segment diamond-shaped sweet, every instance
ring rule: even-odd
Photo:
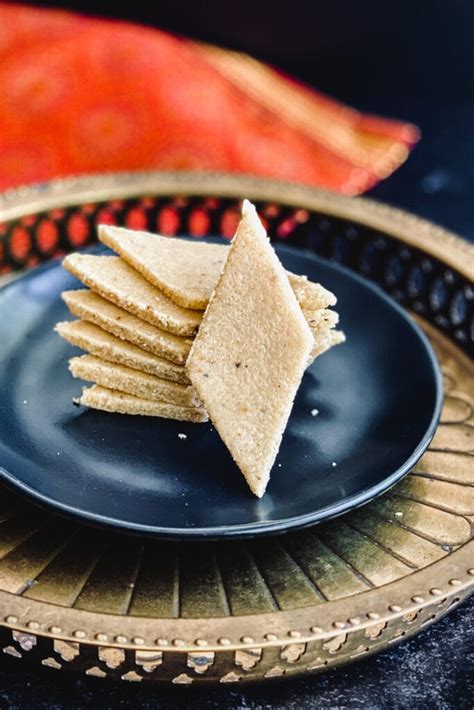
[[[270,243],[253,205],[244,200],[242,218],[231,246],[222,274],[206,311],[187,362],[189,376],[213,423],[255,495],[261,497],[265,490],[298,389],[314,343],[313,337],[284,269]]]

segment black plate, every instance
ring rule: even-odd
[[[77,351],[53,333],[53,324],[69,316],[59,296],[62,290],[77,287],[77,282],[56,263],[37,269],[0,291],[0,476],[8,483],[58,510],[98,524],[164,537],[187,538],[257,535],[305,526],[342,513],[380,495],[408,472],[426,449],[436,429],[442,398],[442,386],[437,361],[425,336],[405,312],[378,289],[351,272],[301,250],[279,247],[278,252],[286,268],[321,282],[338,295],[338,308],[348,341],[319,358],[304,377],[265,496],[260,501],[253,496],[211,424],[187,424],[158,419],[107,414],[73,406],[72,399],[80,391],[81,383],[72,379],[67,368],[67,359]]]

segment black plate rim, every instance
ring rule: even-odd
[[[40,505],[53,512],[100,527],[131,534],[150,536],[160,539],[178,540],[211,540],[252,537],[286,533],[291,530],[300,529],[334,518],[371,501],[386,492],[411,471],[428,447],[435,434],[439,422],[443,400],[443,379],[439,364],[430,341],[421,328],[405,309],[383,291],[379,286],[339,263],[326,259],[305,248],[297,251],[307,252],[337,271],[355,280],[373,292],[374,296],[381,299],[391,308],[397,312],[422,343],[432,370],[436,392],[435,406],[430,421],[422,438],[413,452],[399,468],[378,484],[362,491],[358,494],[345,499],[338,504],[333,504],[317,511],[276,521],[245,523],[207,527],[169,528],[129,522],[80,509],[53,499],[41,493],[24,483],[0,465],[0,480],[15,490],[19,490]],[[32,269],[18,278],[0,288],[0,300],[6,291],[22,282],[30,280],[40,273],[58,266],[63,257],[59,257]]]

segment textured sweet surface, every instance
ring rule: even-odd
[[[99,327],[87,321],[78,320],[74,321],[57,323],[55,330],[68,342],[100,358],[179,383],[189,384],[189,380],[185,372],[184,366],[173,363],[163,358],[148,352],[103,330]]]
[[[303,313],[314,337],[314,343],[310,358],[309,365],[313,362],[315,358],[327,351],[332,347],[345,341],[345,334],[341,331],[333,330],[339,321],[339,315],[334,311],[327,309],[309,311],[303,310]]]
[[[100,240],[115,251],[152,283],[159,288],[176,303],[184,307],[204,310],[207,304],[227,258],[228,247],[179,239],[172,239],[140,231],[135,231],[108,225],[101,225],[98,231]]]
[[[73,315],[91,322],[121,339],[132,343],[145,350],[180,364],[184,364],[189,353],[192,343],[190,339],[169,333],[143,320],[106,300],[99,295],[87,289],[67,291],[62,293],[62,297]]]
[[[337,300],[336,296],[320,284],[308,280],[306,276],[301,276],[287,271],[289,281],[302,308],[309,310],[327,308],[336,304]]]
[[[309,365],[313,362],[315,358],[329,350],[333,346],[344,343],[346,339],[345,334],[341,331],[330,330],[326,333],[314,332],[312,328],[312,331],[315,336],[315,341],[310,356]]]
[[[217,268],[221,268],[222,256],[227,256],[229,247],[161,237],[144,232],[101,226],[101,239],[110,246],[119,250],[134,265],[141,264],[142,275],[119,257],[72,254],[65,258],[64,266],[92,290],[65,291],[63,298],[74,315],[92,322],[111,333],[140,347],[178,363],[184,363],[191,347],[191,340],[176,334],[178,328],[187,330],[188,337],[198,327],[202,317],[201,311],[184,308],[174,303],[166,295],[147,280],[163,284],[167,278],[169,296],[176,300],[198,303],[198,295],[207,304],[206,296],[218,276]],[[342,334],[330,338],[324,337],[327,330],[338,323],[338,314],[326,308],[336,303],[336,296],[320,285],[304,277],[287,272],[288,279],[313,333],[317,341],[310,361],[344,339]],[[178,263],[173,267],[173,250],[162,246],[163,242],[174,245]],[[150,248],[153,253],[148,263],[146,254]],[[194,270],[194,259],[198,267]]]
[[[77,399],[78,403],[91,408],[114,413],[149,416],[153,416],[192,422],[204,422],[208,420],[206,412],[202,408],[180,406],[168,402],[153,400],[149,400],[100,386],[95,385],[89,388],[84,388],[81,397]]]
[[[100,240],[119,254],[124,260],[141,273],[150,282],[162,290],[177,304],[194,309],[205,309],[216,286],[228,254],[229,246],[222,244],[210,244],[193,240],[175,239],[144,232],[106,225],[100,225],[98,231]],[[290,283],[302,308],[319,309],[335,305],[337,300],[336,296],[319,284],[309,281],[307,277],[287,272]]]
[[[188,336],[195,333],[201,320],[201,314],[191,310],[182,308],[174,303],[163,293],[144,279],[141,275],[120,258],[116,256],[98,256],[76,253],[66,257],[63,263],[64,267],[84,284],[108,300],[152,324],[175,334]]]
[[[314,340],[284,270],[269,241],[253,206],[244,200],[243,216],[230,250],[223,273],[207,309],[187,363],[189,375],[216,428],[245,477],[252,491],[258,496],[263,496],[281,440]]]
[[[74,377],[80,378],[106,387],[147,399],[154,399],[184,406],[199,406],[199,401],[192,387],[176,383],[114,363],[108,362],[92,355],[85,355],[72,358],[69,363],[69,368]]]
[[[309,310],[303,309],[303,313],[310,327],[314,330],[323,330],[333,328],[339,323],[339,316],[337,312],[327,309],[321,308],[323,309]]]
[[[72,314],[97,325],[104,330],[123,340],[136,345],[140,348],[156,354],[179,364],[184,364],[189,354],[192,343],[192,339],[177,336],[162,330],[116,306],[92,291],[86,289],[63,292],[62,297]],[[334,345],[344,342],[343,334],[334,335],[328,340],[325,336],[328,330],[336,325],[338,321],[338,314],[334,311],[326,309],[307,310],[303,308],[303,313],[309,324],[316,341],[310,362]]]

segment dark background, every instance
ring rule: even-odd
[[[294,0],[290,2],[243,0],[238,2],[177,0],[129,3],[127,7],[100,1],[67,3],[68,7],[103,16],[131,19],[247,52],[271,63],[359,109],[407,120],[420,126],[423,138],[405,165],[369,195],[413,211],[474,240],[474,6],[472,0],[399,0],[393,2],[370,0]],[[474,604],[472,600],[440,622],[398,648],[320,676],[244,688],[187,689],[146,688],[71,677],[53,670],[33,669],[13,659],[0,658],[0,708],[168,708],[187,707],[210,708],[368,708],[381,709],[471,708],[474,689],[470,673],[474,667],[473,616]],[[66,7],[65,1],[29,4]]]

